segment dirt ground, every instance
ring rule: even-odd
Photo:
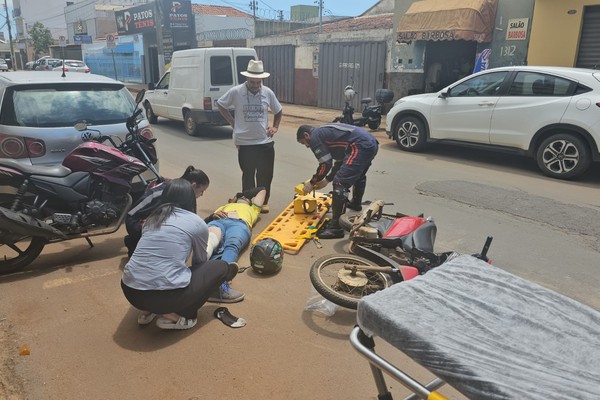
[[[122,294],[119,283],[127,255],[121,240],[125,233],[123,228],[114,234],[94,238],[92,249],[81,239],[47,246],[40,257],[25,271],[0,278],[2,301],[0,305],[0,398],[10,400],[49,399],[179,399],[186,400],[212,398],[235,399],[375,399],[376,391],[368,365],[351,347],[348,336],[356,321],[356,312],[339,308],[332,317],[304,309],[315,294],[307,274],[313,261],[326,254],[345,250],[342,241],[324,241],[324,249],[318,249],[309,241],[297,255],[285,254],[283,270],[278,275],[265,277],[256,274],[250,269],[236,277],[233,286],[247,293],[244,302],[225,306],[235,315],[246,319],[249,323],[241,329],[230,329],[212,316],[219,304],[207,304],[200,310],[198,326],[188,331],[162,331],[153,324],[142,327],[136,323],[138,312],[129,305]],[[202,215],[209,213],[213,204],[231,194],[214,185],[202,201],[208,208],[197,210]],[[260,233],[289,201],[271,202],[272,213],[261,217],[253,232]],[[160,166],[166,176],[175,176],[182,166],[172,166],[166,160]],[[388,382],[398,396],[408,392],[395,383]],[[247,252],[239,259],[242,266],[250,265]],[[19,350],[25,344],[30,350],[30,355],[20,355]],[[432,376],[415,366],[419,378]],[[289,118],[286,122],[296,127],[300,121]],[[400,354],[393,354],[389,360],[399,361]],[[392,353],[387,345],[381,344],[381,350]],[[308,160],[310,153],[302,153]]]

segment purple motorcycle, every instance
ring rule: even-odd
[[[61,165],[49,166],[29,166],[10,159],[0,159],[0,274],[12,272],[23,268],[35,260],[46,244],[60,241],[83,238],[93,247],[90,237],[114,233],[121,226],[132,203],[131,189],[133,178],[150,169],[159,181],[162,179],[154,165],[158,162],[154,144],[155,138],[146,138],[138,132],[137,121],[142,109],[138,106],[145,94],[142,90],[136,97],[136,105],[133,115],[127,119],[128,134],[123,142],[117,144],[112,137],[103,135],[83,122],[76,124],[75,128],[90,138],[66,156]],[[104,144],[109,141],[112,147]]]

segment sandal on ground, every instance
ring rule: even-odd
[[[156,322],[157,327],[162,329],[175,330],[184,330],[192,328],[197,324],[197,319],[188,319],[184,317],[180,317],[177,321],[173,321],[167,318],[159,317]]]
[[[232,315],[226,307],[218,307],[214,312],[214,316],[221,321],[226,325],[233,328],[240,328],[246,325],[246,319],[236,317]]]
[[[138,317],[137,323],[140,325],[146,325],[152,322],[157,315],[156,313],[145,312],[141,312],[139,316]]]

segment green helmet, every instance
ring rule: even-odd
[[[250,253],[250,260],[252,269],[259,274],[275,274],[281,269],[283,260],[283,249],[280,242],[271,238],[266,238],[260,240],[252,246]]]

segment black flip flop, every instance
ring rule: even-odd
[[[222,321],[226,325],[233,328],[240,328],[246,325],[246,319],[236,317],[232,315],[226,307],[218,307],[214,312],[214,317]]]

